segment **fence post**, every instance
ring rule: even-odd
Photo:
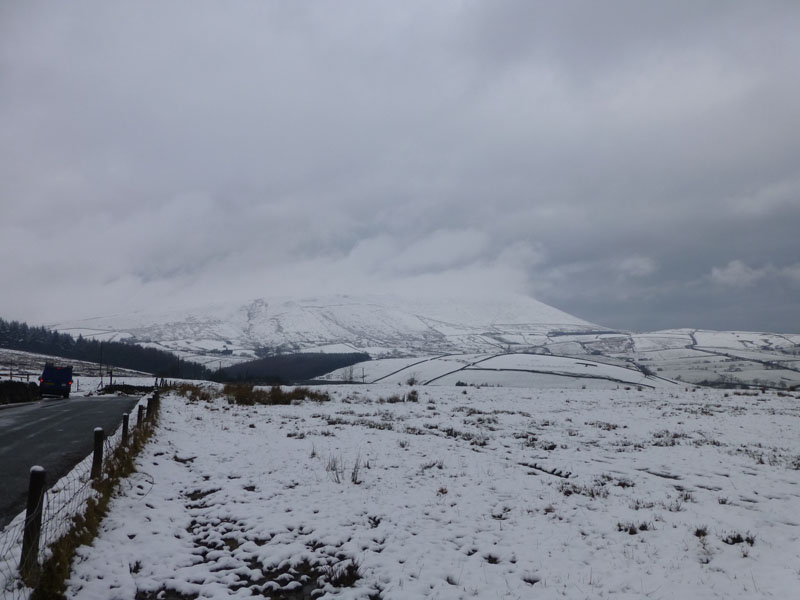
[[[103,452],[104,432],[102,428],[98,427],[94,429],[94,451],[91,472],[91,479],[97,479],[100,477],[102,468]]]
[[[144,416],[144,407],[141,405],[138,406],[137,419],[137,428],[141,428],[143,424]]]
[[[129,413],[123,413],[122,418],[122,422],[121,445],[126,446],[128,442],[129,428]]]
[[[46,470],[40,466],[35,466],[30,469],[30,477],[23,537],[20,571],[23,578],[27,578],[35,573],[38,567],[38,558],[42,518]]]

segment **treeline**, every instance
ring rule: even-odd
[[[337,369],[343,368],[372,359],[367,353],[296,353],[268,357],[231,366],[216,372],[214,378],[218,381],[245,381],[272,384],[285,384],[306,382]]]
[[[51,330],[44,327],[30,326],[25,323],[0,319],[0,347],[10,349],[56,356],[68,359],[99,363],[110,366],[146,372],[159,377],[169,377],[191,379],[209,379],[210,371],[202,365],[184,360],[169,352],[152,348],[145,348],[132,343],[101,341],[80,337],[76,339],[70,335]]]
[[[271,356],[236,365],[212,372],[203,365],[184,360],[167,351],[142,347],[133,343],[102,341],[73,336],[38,326],[30,326],[25,323],[0,319],[0,348],[10,349],[55,356],[68,359],[99,363],[111,367],[123,368],[145,372],[158,377],[213,380],[223,382],[245,381],[272,384],[288,384],[309,381],[334,370],[350,366],[371,359],[367,353],[299,353]]]

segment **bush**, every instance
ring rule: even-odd
[[[187,398],[192,402],[196,402],[200,400],[207,401],[211,401],[215,396],[215,390],[193,384],[181,383],[167,386],[167,390],[175,392],[180,395]]]
[[[312,400],[320,402],[330,400],[330,396],[325,392],[321,392],[302,387],[296,387],[289,390],[285,390],[279,386],[274,386],[267,390],[255,388],[252,384],[226,384],[223,391],[230,403],[251,406],[256,404],[263,405],[290,405],[293,401]]]
[[[40,399],[39,388],[35,383],[28,383],[9,381],[2,381],[0,384],[0,404],[4,404],[19,403],[35,401]]]

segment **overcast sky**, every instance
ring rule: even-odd
[[[595,323],[640,331],[679,327],[800,332],[800,1],[540,1],[524,0],[251,2],[0,2],[0,316],[39,323],[169,304],[193,304],[275,295],[404,290],[462,294],[472,289],[522,292]]]

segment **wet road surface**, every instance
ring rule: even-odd
[[[107,435],[112,434],[121,424],[123,413],[133,411],[139,397],[106,396],[92,397],[73,397],[69,399],[47,399],[33,403],[0,408],[0,529],[25,507],[30,468],[35,465],[43,466],[47,472],[47,486],[49,487],[74,466],[93,451],[93,431],[95,427],[102,427]],[[131,423],[136,419],[132,414]]]

